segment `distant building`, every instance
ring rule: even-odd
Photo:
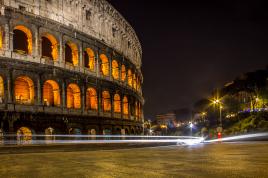
[[[175,125],[176,125],[176,116],[174,112],[168,112],[170,113],[156,115],[156,118],[157,124],[161,126],[161,125],[165,125],[166,126],[171,127]]]

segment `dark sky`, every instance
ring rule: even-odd
[[[153,119],[156,114],[183,107],[191,107],[194,102],[199,99],[208,96],[214,88],[221,86],[243,73],[267,67],[268,61],[268,10],[263,1],[259,1],[253,0],[249,2],[232,0],[212,1],[170,0],[163,1],[153,0],[109,0],[112,4],[130,23],[135,29],[143,47],[143,65],[142,69],[144,76],[144,84],[143,89],[146,102],[145,108],[145,117]]]

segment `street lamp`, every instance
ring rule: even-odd
[[[222,111],[223,107],[221,102],[220,99],[214,99],[212,102],[213,104],[219,106],[219,110],[220,120],[220,127],[222,127]]]
[[[192,130],[194,126],[195,125],[191,122],[189,122],[190,132],[191,130],[190,134],[192,137]]]

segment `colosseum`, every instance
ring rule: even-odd
[[[141,134],[143,129],[143,109],[144,101],[141,88],[143,81],[141,70],[141,64],[142,52],[141,45],[134,30],[119,12],[104,0],[0,0],[0,130],[1,134],[33,135],[40,134],[50,135],[55,134],[88,134],[92,135],[101,134],[107,135],[112,134]]]

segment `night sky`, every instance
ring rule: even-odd
[[[146,102],[145,107],[145,114],[146,118],[154,119],[155,115],[184,107],[191,107],[195,101],[201,98],[207,97],[214,88],[223,86],[227,82],[231,81],[242,73],[265,68],[268,63],[268,10],[263,1],[253,1],[249,2],[243,1],[196,1],[186,0],[188,1],[172,0],[163,1],[153,0],[110,0],[111,4],[125,17],[134,28],[141,42],[143,50],[143,65],[142,69],[144,77],[144,82],[143,89]]]

